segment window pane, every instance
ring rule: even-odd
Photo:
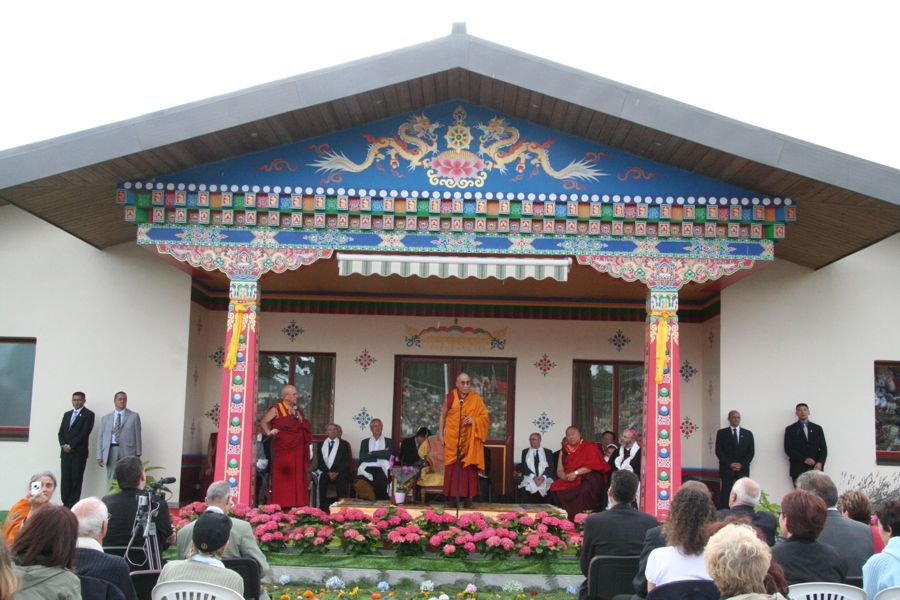
[[[574,362],[573,392],[574,398],[574,424],[579,427],[585,439],[598,440],[601,433],[605,430],[613,428],[613,412],[612,408],[613,394],[613,366],[609,365]]]
[[[643,375],[644,369],[642,365],[619,365],[619,428],[620,432],[631,427],[642,434],[643,388]]]
[[[307,356],[295,356],[295,362],[294,385],[298,388],[300,405],[309,420],[314,433],[324,433],[326,426],[331,421],[333,413],[335,357],[326,355],[311,355]]]
[[[504,362],[493,363],[487,362],[479,362],[467,363],[463,362],[462,371],[470,375],[472,385],[472,389],[477,392],[484,398],[490,417],[490,427],[487,439],[500,440],[506,439],[507,425],[507,397],[509,373],[509,365]]]
[[[290,383],[290,355],[268,354],[260,353],[259,361],[256,408],[257,419],[261,418],[265,411],[279,400],[280,390],[283,385]]]
[[[898,407],[900,403],[900,363],[884,363],[875,363],[875,381],[874,396],[876,423],[876,451],[900,452],[900,411]]]
[[[36,345],[35,340],[1,339],[0,344],[0,397],[2,401],[3,409],[0,413],[0,440],[27,440],[30,421],[30,414]]]
[[[438,431],[441,405],[449,389],[449,363],[442,361],[427,362],[404,360],[402,364],[401,383],[401,438],[411,437],[421,427],[426,427],[434,433]]]

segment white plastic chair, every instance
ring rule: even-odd
[[[894,587],[886,588],[877,593],[873,600],[900,600],[900,586],[896,586]]]
[[[789,596],[791,600],[868,600],[866,593],[861,589],[853,586],[837,583],[815,582],[813,583],[804,583],[791,585],[789,588]]]
[[[157,584],[152,591],[152,600],[244,600],[244,597],[233,590],[225,587],[207,583],[192,581],[170,581]]]

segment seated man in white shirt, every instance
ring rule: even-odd
[[[552,476],[555,472],[556,466],[552,458],[552,451],[541,446],[542,438],[539,433],[535,432],[529,435],[529,448],[523,449],[520,466],[523,478],[519,486],[525,491],[524,502],[529,503],[541,503],[546,502],[546,497],[553,480]]]
[[[385,500],[389,499],[388,488],[388,475],[390,467],[390,458],[392,451],[392,440],[383,436],[383,423],[381,419],[375,418],[370,423],[370,430],[373,436],[365,439],[360,443],[358,476],[367,480],[372,484],[376,500]]]

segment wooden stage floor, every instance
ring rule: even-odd
[[[551,504],[519,504],[481,503],[475,502],[471,508],[459,507],[459,514],[480,513],[488,517],[493,517],[498,514],[512,512],[523,512],[533,515],[540,512],[565,516],[565,511]],[[331,505],[331,513],[344,508],[351,508],[363,511],[367,516],[371,516],[377,509],[390,507],[395,504],[388,501],[372,501],[353,499],[342,499]],[[415,519],[428,509],[439,509],[445,512],[456,513],[456,508],[446,508],[444,502],[429,504],[410,503],[394,505],[406,510]]]

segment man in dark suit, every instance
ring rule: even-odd
[[[106,581],[119,589],[127,600],[136,600],[137,596],[129,572],[129,568],[124,558],[103,552],[102,542],[107,532],[109,512],[105,504],[97,497],[90,497],[78,502],[71,508],[78,520],[78,536],[74,571],[80,576],[87,576]]]
[[[614,471],[621,470],[627,470],[633,472],[640,480],[641,470],[641,449],[636,440],[636,432],[630,428],[622,432],[620,440],[620,445],[610,458],[609,462]]]
[[[796,488],[814,493],[822,499],[828,508],[827,517],[824,528],[817,539],[818,542],[830,545],[847,563],[847,577],[862,577],[862,566],[874,552],[874,547],[871,529],[864,524],[843,516],[837,508],[839,498],[836,486],[828,475],[820,471],[808,471],[797,477]]]
[[[789,458],[790,475],[792,482],[796,483],[797,478],[801,473],[812,470],[822,471],[827,457],[827,447],[824,432],[821,427],[809,421],[809,406],[805,403],[798,403],[795,408],[795,414],[799,420],[785,428],[784,439],[784,450]]]
[[[326,511],[335,498],[328,499],[328,490],[329,484],[333,484],[338,498],[347,497],[350,479],[351,450],[349,445],[338,437],[339,430],[337,424],[331,423],[326,426],[326,439],[322,441],[317,450],[317,459],[318,469],[321,473],[320,482],[318,487],[319,497],[319,508]]]
[[[556,472],[556,466],[553,462],[553,453],[548,449],[541,447],[542,437],[539,433],[535,432],[529,435],[529,448],[522,450],[520,466],[523,478],[519,487],[524,490],[524,502],[529,503],[542,503],[546,501],[546,496]]]
[[[777,524],[775,518],[767,512],[756,511],[755,507],[760,503],[761,490],[758,483],[748,477],[744,477],[737,480],[734,484],[728,499],[727,508],[718,511],[718,519],[723,520],[730,516],[746,517],[751,523],[762,531],[769,546],[774,546]]]
[[[143,489],[146,483],[146,478],[140,458],[132,455],[119,460],[115,468],[115,477],[122,491],[103,497],[103,502],[107,507],[110,515],[108,529],[104,542],[106,546],[127,546],[133,535],[133,526],[139,503],[139,496],[144,495]],[[161,502],[154,518],[160,551],[164,550],[175,541],[175,533],[172,527],[168,507],[165,502]],[[143,534],[138,532],[132,547],[140,547],[144,544]]]
[[[420,427],[414,436],[405,439],[401,442],[400,451],[400,462],[401,466],[417,466],[421,464],[422,460],[418,453],[419,447],[431,434],[428,428],[424,427]]]
[[[61,469],[60,492],[63,504],[70,508],[80,499],[84,473],[89,452],[89,437],[94,425],[95,416],[93,412],[84,407],[86,400],[85,394],[79,391],[72,394],[72,401],[73,409],[64,413],[58,432],[58,439],[61,449]]]
[[[753,433],[741,427],[741,415],[737,410],[733,410],[728,413],[729,427],[718,430],[716,437],[715,452],[719,462],[719,470],[721,485],[719,508],[727,509],[732,487],[736,480],[750,476],[750,463],[753,459],[755,451]]]
[[[609,508],[602,512],[592,514],[585,520],[584,539],[580,559],[582,573],[587,577],[591,561],[596,556],[604,555],[623,556],[636,556],[640,554],[644,537],[648,530],[657,526],[658,522],[655,518],[632,507],[638,487],[639,480],[633,472],[626,470],[621,470],[613,472],[608,492]],[[587,580],[581,586],[579,594],[580,599],[587,599]]]

